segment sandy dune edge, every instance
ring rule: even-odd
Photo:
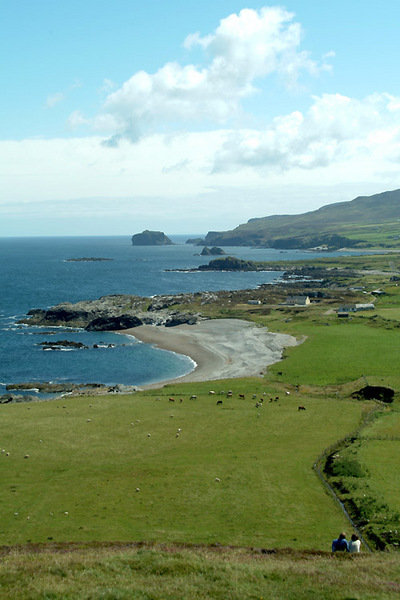
[[[285,347],[297,345],[297,340],[292,336],[285,334],[270,333],[264,328],[245,321],[234,319],[217,319],[202,321],[194,325],[183,325],[172,327],[145,325],[117,332],[133,336],[140,341],[154,345],[160,348],[188,356],[195,361],[196,367],[192,372],[182,377],[149,385],[141,388],[156,388],[172,382],[191,382],[259,375],[268,366],[281,360],[282,352]]]

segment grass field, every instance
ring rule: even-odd
[[[226,548],[186,548],[170,546],[142,547],[97,547],[71,548],[62,546],[58,549],[15,549],[0,558],[0,598],[18,600],[198,600],[202,599],[225,600],[314,600],[387,600],[398,597],[400,593],[398,556],[391,554],[348,556],[350,555],[310,554],[303,552],[287,552],[265,555],[247,550]]]
[[[181,386],[184,402],[171,404],[165,392],[157,401],[155,393],[118,397],[76,398],[65,400],[2,407],[0,430],[2,452],[0,459],[2,521],[0,531],[0,544],[46,541],[89,540],[160,540],[282,547],[329,549],[331,537],[346,525],[345,519],[322,487],[312,470],[313,462],[325,447],[357,426],[364,408],[362,403],[346,400],[335,402],[301,397],[308,409],[299,413],[297,397],[287,396],[276,402],[265,402],[262,409],[257,410],[251,397],[253,389],[259,390],[260,382],[251,387],[251,379],[241,383],[248,399],[223,399],[224,404],[217,407],[215,397],[201,392],[205,384]],[[184,389],[197,393],[197,400],[190,400]],[[236,381],[223,383],[235,390]]]

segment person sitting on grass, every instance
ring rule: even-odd
[[[332,552],[343,551],[349,551],[349,546],[346,538],[346,534],[341,532],[338,538],[333,540],[332,545]]]
[[[356,534],[352,534],[351,539],[349,543],[349,552],[352,553],[359,553],[360,551],[361,542]]]

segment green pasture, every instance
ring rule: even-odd
[[[400,386],[399,357],[399,330],[375,327],[357,318],[351,320],[339,320],[335,314],[335,318],[326,318],[326,324],[314,323],[309,320],[289,324],[292,331],[307,337],[299,346],[285,350],[286,359],[268,368],[268,372],[276,379],[278,371],[282,373],[281,380],[294,385],[339,385],[356,380],[364,376],[367,380],[373,377],[375,384],[379,380],[382,384],[391,385],[398,390]]]
[[[298,399],[295,394],[281,396],[279,400],[270,403],[267,395],[262,408],[257,409],[251,394],[260,394],[263,388],[262,379],[213,382],[216,395],[208,395],[209,384],[170,386],[161,390],[125,396],[78,397],[39,403],[4,405],[0,407],[0,498],[2,509],[0,544],[61,541],[141,540],[216,543],[251,546],[329,549],[331,538],[347,525],[344,516],[324,490],[312,469],[313,462],[323,449],[356,428],[365,405],[357,401],[343,400],[334,402],[301,396],[307,411],[298,411]],[[234,392],[232,400],[217,393],[229,386]],[[224,400],[222,405],[215,405],[218,398]],[[173,392],[176,402],[168,402]],[[239,391],[247,398],[238,399]]]
[[[389,413],[384,415],[364,430],[362,436],[362,442],[357,453],[359,460],[367,467],[369,476],[369,485],[374,487],[376,496],[386,503],[394,510],[400,513],[400,479],[397,475],[399,468],[400,442],[400,413],[397,409]]]

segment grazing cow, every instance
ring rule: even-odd
[[[222,400],[219,400],[215,403],[218,405],[222,405],[223,404]]]
[[[231,398],[233,396],[232,392],[228,392],[226,396],[227,398]]]
[[[209,395],[214,395],[215,393],[215,391],[214,390],[210,390],[209,393]]]
[[[169,402],[175,402],[175,399],[172,397],[170,397],[169,400]]]
[[[260,407],[260,403],[258,402],[256,402],[255,407],[258,408]]]
[[[306,410],[307,409],[303,406],[299,406],[298,409],[298,411],[302,410]]]
[[[245,399],[245,395],[243,394],[239,394],[239,398],[244,399]]]
[[[197,396],[195,395],[191,395],[190,399],[197,399]]]
[[[256,394],[253,394],[252,397],[253,400],[256,399],[257,395],[256,397]]]

